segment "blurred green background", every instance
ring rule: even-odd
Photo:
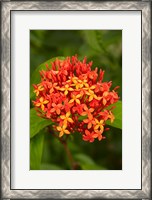
[[[93,68],[97,67],[105,70],[104,81],[113,81],[112,89],[116,86],[120,86],[119,93],[120,101],[122,97],[122,31],[120,30],[30,30],[30,78],[37,66],[51,58],[61,56],[71,56],[77,54],[80,60],[87,56],[88,61],[93,61]],[[109,126],[110,130],[104,134],[107,139],[100,141],[96,141],[92,143],[83,141],[80,134],[75,134],[74,137],[71,136],[68,141],[68,146],[72,154],[74,159],[78,164],[78,169],[88,170],[93,169],[122,170],[122,130],[120,129]],[[70,164],[63,147],[57,139],[51,136],[46,127],[31,139],[30,156],[30,169],[42,169],[46,170],[57,169],[70,169]],[[38,156],[38,161],[34,160]]]

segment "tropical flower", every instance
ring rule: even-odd
[[[47,65],[45,70],[41,70],[40,73],[41,78],[41,82],[33,85],[34,89],[35,96],[35,100],[33,102],[35,108],[39,116],[53,121],[55,125],[53,127],[56,132],[59,133],[59,138],[67,134],[75,134],[78,132],[82,135],[82,139],[85,141],[92,142],[96,139],[101,140],[105,138],[103,135],[108,128],[106,128],[106,121],[109,120],[113,122],[115,118],[114,114],[113,114],[111,105],[117,102],[119,98],[117,91],[118,87],[111,89],[112,85],[112,81],[108,82],[103,82],[104,71],[100,70],[99,73],[97,67],[95,70],[91,70],[92,62],[87,63],[86,56],[82,62],[78,60],[77,56],[71,56],[73,57],[68,57],[63,60],[56,59],[55,61],[51,63],[52,67],[51,70]]]
[[[87,115],[89,118],[92,118],[92,114],[91,114],[94,110],[94,108],[88,108],[85,104],[84,109],[85,111],[80,114],[83,116]]]
[[[44,90],[44,87],[41,85],[36,85],[38,86],[34,85],[35,91],[34,89],[34,94],[35,92],[36,96],[38,96],[40,92]]]
[[[62,104],[58,104],[52,103],[52,107],[54,108],[51,108],[50,112],[51,110],[51,113],[55,112],[59,115],[61,112]]]
[[[70,117],[71,114],[70,111],[68,112],[64,115],[62,115],[59,117],[63,120],[63,124],[67,124],[67,122],[73,123],[73,119],[71,118]]]
[[[94,133],[93,138],[98,138],[99,141],[103,139],[104,139],[106,138],[102,135],[102,131],[98,131],[98,130]]]
[[[85,130],[85,134],[83,134],[83,140],[86,141],[93,142],[95,137],[95,133],[93,132],[91,132],[87,130]]]
[[[100,120],[100,121],[97,119],[95,119],[96,124],[95,125],[94,129],[96,130],[100,129],[100,130],[102,133],[104,129],[103,122],[104,124],[104,120]]]
[[[67,95],[69,91],[73,91],[75,89],[71,88],[67,83],[63,88],[59,88],[60,91],[64,91],[64,94]]]
[[[56,129],[60,132],[59,137],[61,137],[65,134],[69,134],[71,133],[67,130],[65,129],[67,128],[66,125],[61,126],[63,127],[59,126],[57,126]]]
[[[69,103],[73,103],[74,101],[78,104],[80,104],[80,100],[78,99],[83,95],[79,94],[77,95],[72,95],[72,97],[70,101],[69,102]]]
[[[39,107],[43,110],[41,111],[44,111],[45,105],[46,104],[50,101],[46,100],[42,97],[41,96],[39,100],[38,98],[38,102],[36,102],[35,106],[38,107]]]
[[[87,119],[84,119],[83,122],[87,124],[87,128],[89,129],[94,125],[96,124],[94,119],[92,115],[89,115],[91,116]]]

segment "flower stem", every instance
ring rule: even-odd
[[[73,158],[72,154],[69,148],[68,149],[67,141],[68,137],[67,136],[65,140],[64,140],[56,135],[54,132],[54,131],[51,127],[47,127],[49,128],[49,132],[51,132],[52,136],[58,139],[58,140],[63,146],[65,150],[65,151],[70,163],[71,169],[77,169],[78,168],[78,164],[76,163],[75,162]]]

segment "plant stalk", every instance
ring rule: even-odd
[[[65,150],[65,151],[70,163],[71,169],[73,169],[73,170],[77,168],[77,162],[76,164],[71,153],[70,149],[68,148],[67,141],[68,137],[64,140],[56,135],[54,132],[54,129],[53,131],[51,127],[47,127],[49,128],[49,133],[50,131],[53,136],[54,137],[58,139],[58,140],[63,146]]]

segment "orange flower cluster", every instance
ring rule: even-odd
[[[40,71],[41,79],[41,83],[34,85],[34,92],[36,95],[36,99],[33,103],[39,115],[40,116],[51,120],[55,123],[54,127],[55,131],[59,132],[59,137],[62,137],[64,134],[81,133],[84,141],[93,142],[96,137],[99,141],[105,138],[102,133],[107,130],[105,127],[107,119],[113,122],[114,116],[111,109],[106,109],[108,106],[118,101],[119,98],[116,89],[110,90],[112,82],[103,82],[104,71],[100,70],[99,76],[97,72],[97,67],[95,70],[91,70],[92,62],[87,63],[85,57],[82,62],[77,59],[77,56],[72,56],[72,58],[68,57],[64,60],[60,60],[56,59],[55,61],[51,63],[52,67],[50,70],[47,65],[45,70]]]

